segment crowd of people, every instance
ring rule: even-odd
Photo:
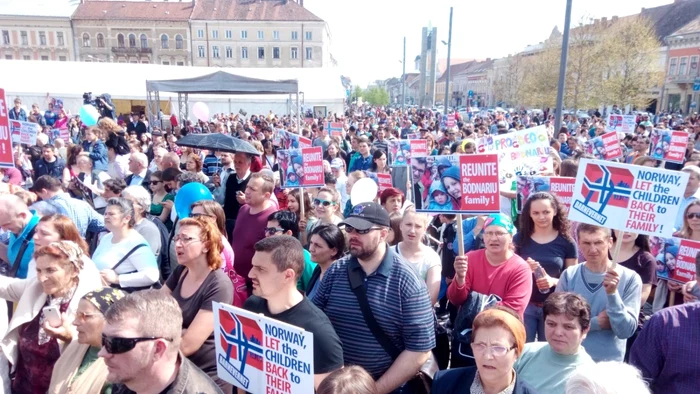
[[[314,333],[313,374],[317,394],[525,393],[691,393],[698,387],[700,295],[696,280],[683,284],[657,277],[657,271],[673,269],[665,256],[658,257],[648,236],[570,221],[560,199],[546,191],[531,193],[517,214],[515,183],[501,187],[501,213],[463,217],[446,213],[430,215],[419,211],[450,203],[456,192],[436,159],[414,158],[397,167],[388,146],[393,139],[425,138],[430,156],[477,154],[476,139],[544,125],[550,141],[553,171],[544,176],[575,177],[588,140],[605,133],[605,118],[599,114],[584,118],[564,114],[562,129],[555,130],[551,111],[490,112],[465,119],[456,114],[455,127],[447,127],[440,114],[427,110],[350,106],[345,113],[299,120],[289,115],[216,114],[210,120],[153,122],[138,113],[103,118],[90,128],[68,115],[59,99],[43,112],[36,104],[28,114],[18,97],[9,117],[42,125],[34,146],[15,145],[15,167],[0,169],[0,299],[1,358],[0,377],[5,393],[243,393],[216,373],[213,302],[232,304]],[[675,237],[700,241],[700,121],[694,115],[685,118],[640,116],[634,133],[620,138],[624,162],[686,172],[690,175],[675,225]],[[280,178],[288,175],[278,160],[279,130],[306,137],[323,150],[325,186],[317,188],[281,188]],[[650,133],[656,128],[687,132],[690,136],[683,165],[651,158]],[[224,133],[248,142],[259,154],[178,147],[178,140],[189,133]],[[393,187],[382,189],[373,201],[351,201],[354,184],[382,173],[391,174]],[[183,209],[176,207],[179,192],[195,187],[211,195]],[[330,121],[344,124],[343,134],[330,136],[324,125]],[[70,137],[64,141],[49,130],[66,127]]]

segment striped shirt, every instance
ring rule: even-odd
[[[405,260],[394,252],[387,246],[386,254],[376,271],[365,278],[368,299],[371,310],[380,327],[400,351],[427,352],[435,347],[435,319],[424,282],[419,279]],[[350,285],[348,274],[348,270],[363,270],[357,259],[348,255],[335,262],[325,274],[312,301],[318,307],[327,314],[343,345],[344,361],[346,365],[358,365],[365,368],[376,380],[386,372],[394,361],[383,349],[366,324],[357,300]]]
[[[381,141],[377,138],[373,143],[372,145],[375,150],[382,150],[388,158],[388,143],[386,139],[385,139]]]

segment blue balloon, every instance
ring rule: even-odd
[[[80,107],[79,113],[82,123],[89,127],[96,125],[99,119],[100,115],[97,109],[91,105],[87,104]]]
[[[178,218],[183,219],[189,217],[191,213],[191,205],[198,201],[207,200],[213,200],[213,196],[206,186],[197,182],[193,182],[185,185],[178,191],[175,197],[174,204]]]

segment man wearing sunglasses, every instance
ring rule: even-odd
[[[114,383],[111,391],[115,393],[132,392],[141,393],[145,392],[162,393],[223,393],[219,387],[203,372],[179,352],[183,319],[181,309],[171,295],[159,290],[147,290],[130,294],[114,303],[105,313],[105,323],[102,336],[102,347],[97,356],[104,358],[108,372],[107,381]]]
[[[390,221],[388,212],[377,203],[369,202],[354,206],[350,214],[339,226],[346,231],[350,254],[336,261],[327,271],[313,299],[313,303],[327,314],[343,345],[344,361],[346,365],[360,365],[376,379],[379,393],[410,393],[401,388],[413,378],[428,358],[435,345],[435,318],[424,283],[403,258],[387,246],[386,240],[389,232]]]

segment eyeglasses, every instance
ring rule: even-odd
[[[102,339],[101,343],[105,350],[110,354],[122,354],[127,352],[133,350],[137,343],[142,342],[160,339],[164,339],[168,341],[172,341],[172,339],[159,337],[151,337],[129,338],[113,337],[102,334]]]
[[[315,200],[314,198],[314,205],[318,206],[319,205],[323,205],[324,207],[328,207],[332,205],[335,205],[335,202],[331,201],[324,200],[316,198]]]
[[[362,235],[367,234],[372,231],[377,230],[381,230],[381,228],[379,227],[373,227],[368,229],[362,230],[360,230],[348,225],[345,225],[344,228],[347,234],[351,234],[356,233]]]
[[[152,185],[156,185],[163,182],[164,181],[150,181],[151,186]]]
[[[687,219],[700,219],[700,213],[688,213],[686,216]]]
[[[198,241],[202,241],[198,239],[193,237],[189,237],[181,235],[176,235],[178,236],[173,237],[173,242],[177,242],[179,241],[183,243],[184,244],[188,244]]]
[[[502,238],[509,234],[510,233],[504,232],[500,232],[488,231],[490,232],[485,232],[483,233],[484,237],[493,238]]]
[[[481,343],[476,344],[472,342],[471,346],[473,351],[484,354],[488,350],[490,350],[492,355],[496,357],[502,357],[506,355],[510,351],[516,348],[515,346],[508,347],[502,346],[489,346],[485,344]]]
[[[92,313],[76,312],[75,317],[81,321],[84,321],[93,316],[100,315],[102,314],[100,313]]]
[[[277,233],[284,232],[285,230],[281,228],[273,227],[268,227],[264,229],[266,235],[273,235]]]

